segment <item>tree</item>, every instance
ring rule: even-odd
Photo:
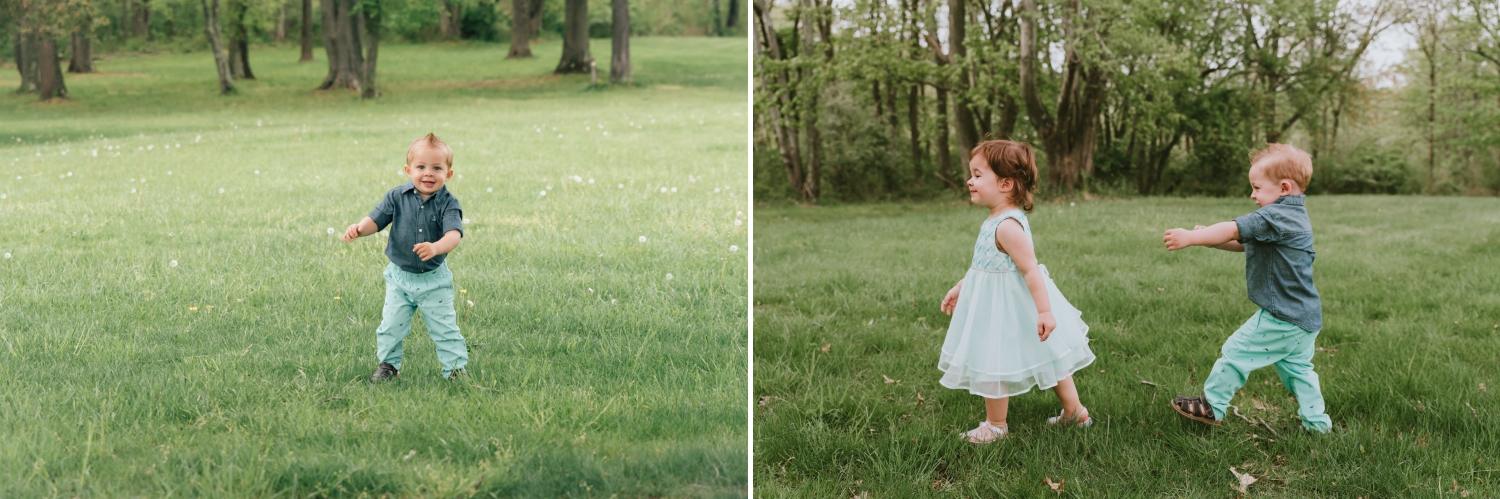
[[[1095,145],[1097,117],[1104,99],[1109,71],[1085,56],[1083,49],[1086,43],[1083,34],[1096,34],[1108,28],[1094,17],[1105,15],[1095,6],[1086,18],[1079,0],[1066,0],[1062,19],[1064,47],[1064,73],[1054,111],[1049,111],[1042,102],[1037,83],[1037,56],[1040,51],[1037,35],[1038,0],[1021,0],[1020,63],[1021,90],[1028,116],[1041,139],[1046,156],[1047,182],[1070,193],[1080,186],[1083,174],[1092,172]],[[1091,20],[1100,25],[1080,30],[1078,25]]]
[[[349,88],[355,90],[366,98],[374,98],[380,95],[375,83],[379,36],[383,18],[382,3],[378,0],[322,0],[325,50],[329,61],[329,73],[318,90]]]
[[[246,19],[247,14],[251,7],[249,4],[250,0],[228,0],[229,20],[229,62],[234,77],[238,79],[255,79],[249,60],[248,51],[250,28],[247,24]]]
[[[90,37],[93,25],[92,15],[84,14],[80,27],[71,33],[72,48],[68,73],[91,73],[95,71],[92,56]]]
[[[617,84],[630,84],[632,79],[632,72],[629,49],[630,21],[628,7],[628,0],[612,0],[612,52],[610,72],[610,82]]]
[[[440,23],[440,36],[445,41],[453,40],[460,37],[460,24],[462,17],[462,5],[456,1],[446,0],[438,3]]]
[[[80,29],[86,18],[94,16],[93,7],[89,0],[12,0],[0,3],[0,12],[16,21],[15,55],[17,60],[17,68],[22,80],[18,92],[25,93],[35,92],[42,101],[67,97],[68,90],[65,84],[57,43],[58,37]]]
[[[506,59],[518,59],[531,58],[530,41],[539,31],[544,0],[512,0],[512,26],[510,47]]]
[[[299,62],[313,62],[313,52],[311,38],[313,18],[312,17],[311,0],[302,0],[301,37],[301,54]]]
[[[217,70],[221,95],[234,93],[236,90],[233,83],[233,75],[230,68],[229,56],[224,47],[220,25],[220,16],[218,0],[201,0],[205,18],[204,28],[213,52]]]
[[[587,0],[566,0],[565,7],[564,37],[562,55],[554,74],[585,73],[589,71],[593,60],[589,53]]]

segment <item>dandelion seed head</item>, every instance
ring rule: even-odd
[[[9,259],[13,257],[12,256],[11,253],[7,252],[3,255],[5,259]]]
[[[643,243],[647,242],[647,237],[643,235],[642,235],[638,237],[638,242]]]
[[[715,188],[714,191],[714,193],[720,193],[721,191],[721,189],[719,188]]]
[[[493,192],[493,188],[487,188],[486,191],[487,193],[491,193]]]
[[[329,235],[335,234],[336,230],[332,227],[328,227],[326,231]]]
[[[172,175],[172,171],[167,171],[166,174],[168,175]]]
[[[736,245],[731,245],[729,249],[730,249],[731,252],[737,252],[739,249],[740,248]]]
[[[737,220],[734,220],[734,225],[737,226],[741,226],[743,222],[739,219],[735,219]]]
[[[610,302],[611,304],[615,304],[616,303],[616,299],[611,299]]]
[[[225,189],[223,188],[219,188],[218,191],[220,194],[224,194],[225,193]]]
[[[670,190],[671,193],[676,193],[678,189],[676,187],[672,187]]]
[[[259,175],[260,174],[259,170],[255,170],[254,173],[255,175]]]
[[[1076,206],[1076,202],[1070,202],[1070,206]]]
[[[594,180],[593,178],[589,178],[588,181],[589,184],[594,184]]]
[[[623,183],[619,183],[621,184],[617,184],[617,188],[623,189],[624,186]],[[17,179],[19,180],[20,178],[18,175]]]
[[[472,308],[474,305],[473,301],[467,300],[466,299],[466,303],[468,307]]]
[[[667,193],[668,191],[669,190],[665,187],[661,187],[663,188],[660,188],[660,193]]]
[[[170,267],[175,268],[179,265],[177,260],[172,260],[168,263]]]
[[[137,189],[136,188],[132,188],[130,192],[133,194],[137,193]]]
[[[665,279],[669,281],[674,279],[672,278],[674,278],[673,274],[669,273],[667,273],[665,277]]]
[[[539,192],[539,196],[545,197],[547,195],[547,191],[544,190]]]
[[[70,177],[73,176],[73,172],[70,171],[65,174]]]
[[[463,224],[468,224],[470,223],[470,219],[466,218],[465,217],[462,221]]]

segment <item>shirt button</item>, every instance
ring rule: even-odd
[[[422,229],[419,229],[418,232],[421,233],[422,231]]]

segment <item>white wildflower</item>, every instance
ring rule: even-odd
[[[539,195],[543,197],[547,195],[547,191],[544,190],[539,192]]]
[[[665,187],[661,187],[660,189],[660,193],[667,193],[668,191],[669,190]]]
[[[671,193],[676,193],[678,189],[676,187],[672,187],[670,190]]]
[[[638,237],[638,242],[643,243],[647,242],[647,240],[646,236],[642,235]]]
[[[594,179],[593,178],[589,178],[588,181],[589,184],[593,184],[594,183]]]
[[[5,259],[9,259],[12,257],[11,253],[7,252],[3,254]]]
[[[737,252],[739,249],[740,248],[736,245],[731,245],[729,249],[730,249],[731,252]]]
[[[218,191],[220,194],[224,194],[225,193],[225,189],[223,188],[219,188]]]
[[[674,278],[673,274],[669,273],[667,273],[665,277],[665,279],[669,281],[674,279],[672,278]]]
[[[169,267],[176,268],[178,265],[178,261],[176,260],[171,260],[169,264],[171,266]]]
[[[735,219],[734,221],[734,225],[737,226],[741,226],[743,222],[739,219]]]
[[[487,193],[491,193],[493,192],[493,188],[487,188],[486,191]]]
[[[331,235],[335,234],[336,230],[332,227],[330,227],[326,230],[329,235]]]
[[[713,192],[716,193],[720,193],[721,191],[721,189],[719,188],[715,188]]]
[[[617,184],[617,188],[623,189],[624,186],[623,183],[619,183],[621,184]],[[20,178],[18,175],[17,179],[19,180]]]

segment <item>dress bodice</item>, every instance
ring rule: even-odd
[[[987,220],[982,224],[980,233],[976,242],[971,267],[983,270],[1001,272],[1016,271],[1016,265],[1009,255],[999,251],[996,242],[996,230],[1002,221],[1009,218],[1019,221],[1029,240],[1032,235],[1029,223],[1023,211],[1019,210],[1009,210]]]

